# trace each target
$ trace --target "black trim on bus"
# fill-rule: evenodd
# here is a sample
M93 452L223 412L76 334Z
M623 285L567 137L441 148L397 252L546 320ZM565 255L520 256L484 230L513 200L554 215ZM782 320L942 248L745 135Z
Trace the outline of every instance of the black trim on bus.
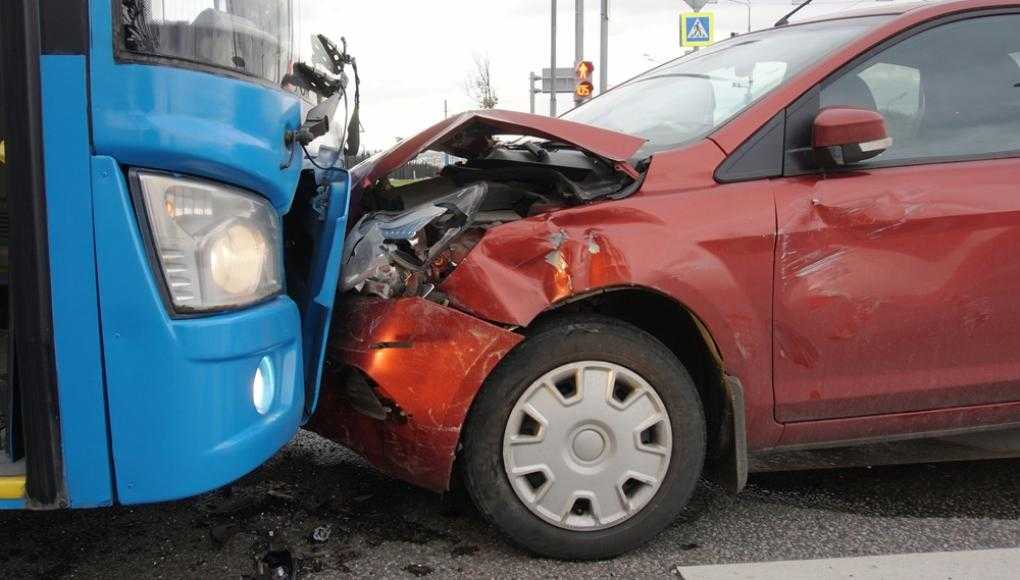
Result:
M44 171L40 75L39 62L41 53L39 4L37 0L3 0L0 4L0 37L7 121L5 178L8 195L8 206L12 217L10 266L12 291L12 319L16 334L16 349L26 460L27 506L41 509L67 506L67 495L63 474L57 377L55 360Z
M172 57L161 55L129 51L124 46L124 34L122 18L123 7L122 0L110 0L112 4L113 41L114 39L113 53L115 62L119 64L130 64L160 66L200 72L226 78L253 83L266 88L302 98L300 94L283 86L282 82L272 82L261 77L232 69L208 64L181 57Z
M88 9L88 0L40 0L41 38L41 54L87 54L89 38Z

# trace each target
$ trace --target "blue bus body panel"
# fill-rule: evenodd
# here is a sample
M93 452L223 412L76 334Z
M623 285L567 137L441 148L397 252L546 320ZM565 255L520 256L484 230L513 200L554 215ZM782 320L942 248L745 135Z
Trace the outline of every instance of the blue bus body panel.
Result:
M141 235L122 170L111 157L95 157L92 166L100 297L108 396L118 502L128 504L183 498L227 484L260 465L293 437L301 421L304 404L300 327L297 305L285 296L238 312L173 320L166 310ZM276 396L267 415L258 415L252 401L252 381L262 357L270 357L277 377Z
M348 213L350 182L348 173L340 169L333 169L319 174L320 187L326 187L322 202L326 203L318 228L313 229L315 245L311 266L308 296L304 297L301 303L303 340L305 356L305 382L308 387L306 405L306 418L310 416L316 407L337 288L341 271L341 263Z
M301 105L296 95L251 80L160 63L145 64L115 61L112 1L90 2L91 37L90 72L92 135L92 191L98 295L115 503L134 504L184 497L228 483L257 467L294 436L301 422L314 407L337 284L346 225L350 182L344 170L328 172L325 211L309 231L316 241L307 295L293 301L285 296L234 313L172 318L160 292L160 273L151 262L144 243L147 224L140 222L124 177L126 168L140 167L200 176L237 186L266 197L280 213L290 212L302 167L301 149L290 150L284 143L285 132L300 125ZM262 359L270 359L276 379L275 398L266 416L255 411L251 384Z
M290 209L301 170L300 149L292 155L284 145L284 132L300 125L300 104L295 95L251 81L160 64L119 63L114 60L110 1L90 2L91 38L90 75L93 150L92 169L96 259L116 502L129 504L187 497L228 483L260 465L293 437L301 421L305 405L301 317L296 303L286 296L234 312L184 318L172 318L158 288L160 281L143 243L147 224L138 222L123 172L129 167L152 168L204 177L248 189L267 198L281 214ZM252 399L252 382L262 357L271 359L277 384L275 398L266 416L256 412Z
M252 190L269 198L278 211L285 214L293 198L302 165L300 149L290 150L284 145L284 133L300 125L300 101L294 94L253 82L210 73L163 65L118 63L114 61L110 1L91 1L91 87L94 152L110 156L123 165L167 170L206 177ZM285 170L280 167L289 159L293 160Z
M85 57L80 55L43 55L40 62L43 114L43 131L52 305L64 474L70 506L89 507L110 505L113 495L106 415L94 245Z

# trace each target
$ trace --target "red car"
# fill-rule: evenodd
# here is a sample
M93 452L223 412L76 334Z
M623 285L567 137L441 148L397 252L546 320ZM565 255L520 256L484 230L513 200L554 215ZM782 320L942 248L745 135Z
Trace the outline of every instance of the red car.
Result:
M518 544L539 554L576 559L609 557L645 543L675 519L704 473L735 491L744 485L750 460L765 453L1016 426L1020 416L1020 2L968 0L936 4L896 5L789 24L727 40L642 74L557 119L504 111L470 112L444 121L353 169L352 220L342 273L346 314L331 347L332 366L312 428L354 449L387 473L435 491L448 490L456 472L482 513ZM426 150L459 157L436 177L394 188L386 176Z

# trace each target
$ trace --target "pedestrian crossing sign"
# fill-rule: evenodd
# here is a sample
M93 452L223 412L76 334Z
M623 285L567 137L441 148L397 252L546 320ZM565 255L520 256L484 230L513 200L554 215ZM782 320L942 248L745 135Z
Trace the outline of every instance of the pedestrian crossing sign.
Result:
M681 47L692 47L707 46L712 44L714 36L714 17L713 13L705 12L697 12L693 13L681 13Z

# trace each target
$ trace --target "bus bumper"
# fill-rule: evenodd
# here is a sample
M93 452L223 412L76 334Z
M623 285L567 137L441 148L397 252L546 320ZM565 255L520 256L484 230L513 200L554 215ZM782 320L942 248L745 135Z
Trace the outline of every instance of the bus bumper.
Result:
M92 170L95 213L96 250L106 388L116 502L123 504L147 503L187 497L225 485L261 465L295 435L303 416L304 398L300 317L296 304L284 295L262 304L232 312L186 318L171 317L156 284L157 278L145 249L122 172L112 158L95 157ZM271 403L260 413L253 398L253 387L259 367L262 393L273 381Z

